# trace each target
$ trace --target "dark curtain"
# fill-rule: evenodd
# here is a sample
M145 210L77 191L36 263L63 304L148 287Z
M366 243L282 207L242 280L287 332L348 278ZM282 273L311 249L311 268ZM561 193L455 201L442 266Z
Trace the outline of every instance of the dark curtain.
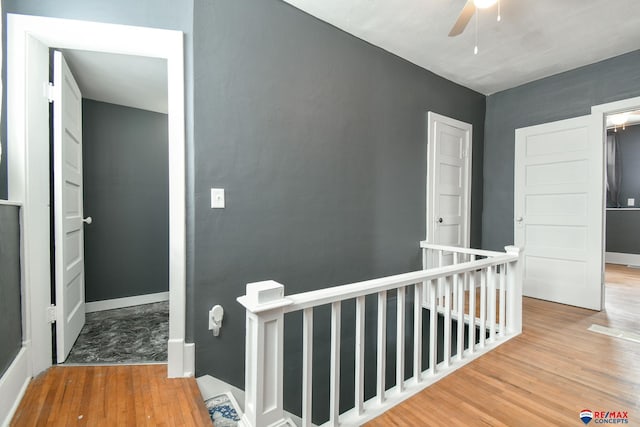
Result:
M621 168L619 144L618 138L616 133L607 134L606 147L606 154L607 164L606 179L607 201L607 207L620 207L620 203L619 199L620 195L621 175Z

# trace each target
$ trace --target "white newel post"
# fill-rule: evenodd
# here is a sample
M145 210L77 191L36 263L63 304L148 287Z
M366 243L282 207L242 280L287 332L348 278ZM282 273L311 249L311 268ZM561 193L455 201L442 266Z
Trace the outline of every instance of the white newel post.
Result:
M519 259L515 262L511 262L507 264L507 305L506 309L507 333L511 334L514 333L518 334L522 332L522 299L523 277L523 253L522 249L514 246L506 246L505 250L508 254L517 255Z
M274 281L259 282L247 284L245 296L237 299L246 309L245 401L243 420L246 425L252 427L265 427L285 422L283 403L283 349L284 313L283 307L292 303L284 297L284 286Z

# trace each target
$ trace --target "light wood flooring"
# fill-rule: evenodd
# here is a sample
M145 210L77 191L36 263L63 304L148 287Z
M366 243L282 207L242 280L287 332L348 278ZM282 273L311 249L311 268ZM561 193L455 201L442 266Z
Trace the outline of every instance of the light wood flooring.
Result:
M32 381L12 421L11 426L156 426L203 426L212 425L194 378L167 379L167 365L121 365L119 366L103 366L53 367Z
M586 331L592 323L638 332L640 328L640 270L617 266L607 266L606 311L598 312L528 298L524 299L523 334L457 371L368 424L372 426L516 426L583 425L577 416L582 409L629 412L629 425L640 425L640 344ZM162 425L200 426L211 425L194 379L167 379L165 365L133 366L55 367L32 381L11 425L16 426L129 426Z
M579 413L583 408L595 411L628 411L629 425L640 425L640 344L590 332L586 329L593 324L640 332L640 270L620 266L606 265L606 311L598 312L524 297L523 334L457 371L372 421L366 426L518 426L583 425L579 418Z

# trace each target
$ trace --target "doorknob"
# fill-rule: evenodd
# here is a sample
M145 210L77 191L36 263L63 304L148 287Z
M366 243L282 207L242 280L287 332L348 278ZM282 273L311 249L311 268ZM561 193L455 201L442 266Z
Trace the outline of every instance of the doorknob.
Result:
M437 222L439 223L443 223L443 218L441 217L439 218L438 218Z
M521 222L523 221L523 217L517 217L516 220L517 222Z
M90 224L92 223L92 217L89 216L89 217L82 219L83 223Z

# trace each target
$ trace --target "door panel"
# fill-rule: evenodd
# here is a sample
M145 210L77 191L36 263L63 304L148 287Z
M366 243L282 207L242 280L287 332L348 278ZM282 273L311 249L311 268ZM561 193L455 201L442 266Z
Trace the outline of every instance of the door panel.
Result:
M469 234L471 177L471 145L472 125L430 112L429 111L428 118L429 145L428 150L427 203L427 241L431 243L454 246L469 247ZM453 261L449 253L444 260L444 264L448 265ZM430 265L435 265L433 260Z
M54 146L53 150L54 158L55 266L56 300L56 312L57 359L60 364L66 359L85 322L84 273L84 253L82 175L82 130L81 93L61 53L57 51L54 54Z
M516 130L515 187L515 245L524 248L524 295L561 303L599 310L601 306L602 228L602 181L601 170L602 155L597 141L589 142L589 116L576 118Z

